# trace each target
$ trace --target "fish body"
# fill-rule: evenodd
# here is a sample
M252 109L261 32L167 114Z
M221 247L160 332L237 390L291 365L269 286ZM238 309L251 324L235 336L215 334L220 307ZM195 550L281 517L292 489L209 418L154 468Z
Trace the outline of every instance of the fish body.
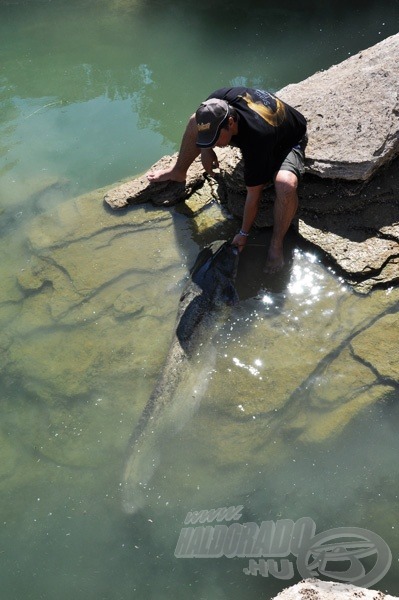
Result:
M145 502L146 486L158 463L159 441L165 432L174 428L184 421L184 416L195 408L201 388L201 383L198 379L204 380L205 374L196 372L197 381L191 381L190 375L196 354L200 346L211 334L214 317L220 308L237 303L238 297L234 285L238 263L238 248L225 241L217 241L202 250L198 255L180 299L176 321L175 333L161 374L129 441L123 470L122 491L122 500L125 513L135 513Z

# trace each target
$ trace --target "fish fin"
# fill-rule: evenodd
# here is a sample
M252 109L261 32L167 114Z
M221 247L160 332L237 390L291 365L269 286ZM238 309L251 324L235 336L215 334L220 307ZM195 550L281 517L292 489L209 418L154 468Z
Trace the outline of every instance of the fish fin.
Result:
M151 432L147 432L147 435L142 435L129 451L125 464L122 485L122 506L126 514L134 514L145 506L148 500L149 483L160 462L160 456L158 448L156 446L156 441L153 437Z
M213 253L211 249L212 248L206 247L200 251L193 266L192 266L190 270L190 274L193 278L194 279L195 274L213 257Z
M224 248L230 244L224 240L218 240L213 242L208 246L201 250L193 266L190 270L190 274L193 281L199 285L203 276L206 272L211 266L219 254Z

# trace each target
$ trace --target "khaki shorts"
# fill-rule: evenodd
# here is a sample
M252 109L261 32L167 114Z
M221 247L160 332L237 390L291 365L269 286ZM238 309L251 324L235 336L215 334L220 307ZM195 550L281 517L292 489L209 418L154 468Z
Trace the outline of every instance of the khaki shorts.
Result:
M305 171L305 150L307 143L308 139L306 134L301 140L290 152L284 160L279 170L285 170L294 173L300 181Z

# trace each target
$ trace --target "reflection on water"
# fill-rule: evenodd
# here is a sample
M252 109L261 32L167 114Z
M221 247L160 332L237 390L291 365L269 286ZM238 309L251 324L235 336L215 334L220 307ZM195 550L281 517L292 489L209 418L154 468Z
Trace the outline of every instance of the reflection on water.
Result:
M248 83L275 89L313 73L394 32L398 3L338 11L304 10L256 7L250 15L234 5L215 22L213 7L192 5L120 2L105 3L30 3L29 7L3 2L0 9L1 60L0 85L0 248L2 253L0 299L0 441L2 452L0 470L2 598L185 598L270 598L288 583L274 578L245 576L245 559L176 559L173 554L187 511L244 505L245 521L313 518L319 531L340 526L359 526L381 534L397 557L397 383L385 365L395 363L392 348L398 298L396 290L380 291L359 299L308 249L302 248L294 234L288 241L285 270L273 279L261 272L268 234L254 236L240 260L237 287L242 301L214 333L211 376L194 415L178 433L163 440L161 462L149 485L145 509L130 517L121 511L121 467L128 438L154 386L172 335L177 305L187 271L205 239L230 236L235 226L228 222L212 232L176 212L142 207L114 215L104 209L101 192L69 199L144 170L161 155L176 150L186 118L202 98L222 83ZM398 593L398 572L396 562L378 587Z

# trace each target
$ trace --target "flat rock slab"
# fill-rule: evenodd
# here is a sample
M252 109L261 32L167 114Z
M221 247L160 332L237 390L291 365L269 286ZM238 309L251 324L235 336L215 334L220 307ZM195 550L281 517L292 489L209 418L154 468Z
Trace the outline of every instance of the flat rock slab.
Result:
M145 175L139 177L125 182L108 191L104 197L104 201L113 209L122 209L129 205L135 205L149 202L156 206L172 206L187 199L200 187L204 184L205 178L203 174L204 171L200 161L197 159L190 169L186 182L181 183L171 181L156 183L150 183ZM157 169L162 170L171 166L176 160L177 154L170 156L164 156L154 165L149 170Z
M399 74L399 33L357 54L323 72L319 72L299 83L289 85L278 92L278 96L301 111L308 120L309 143L307 149L307 167L309 172L322 177L355 180L368 180L378 168L399 153L399 103L398 96Z

